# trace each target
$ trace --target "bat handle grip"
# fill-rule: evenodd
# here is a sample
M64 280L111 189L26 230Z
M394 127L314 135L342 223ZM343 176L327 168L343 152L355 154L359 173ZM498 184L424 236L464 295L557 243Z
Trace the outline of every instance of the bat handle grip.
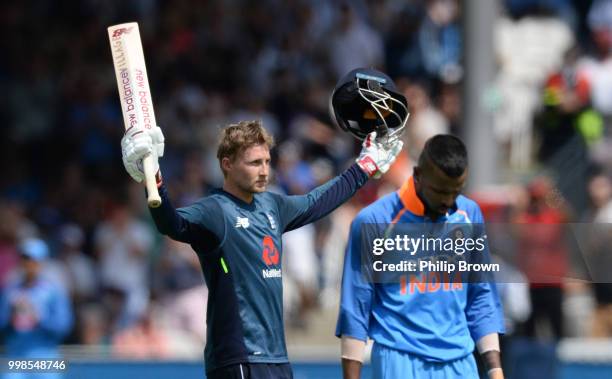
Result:
M151 155L147 155L147 156L143 158L143 167L145 178L145 185L147 190L148 196L147 200L148 206L152 208L158 208L161 204L161 199L159 194L155 177L153 158Z

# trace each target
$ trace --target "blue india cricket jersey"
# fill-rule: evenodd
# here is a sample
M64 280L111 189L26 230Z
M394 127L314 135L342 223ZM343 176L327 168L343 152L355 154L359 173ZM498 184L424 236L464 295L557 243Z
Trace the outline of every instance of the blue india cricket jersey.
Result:
M369 337L379 344L418 356L429 361L445 362L468 356L474 349L474 342L491 332L503 333L503 320L500 304L495 285L489 282L463 283L424 283L410 280L393 283L369 283L362 274L361 247L361 225L368 224L416 223L432 223L425 215L425 207L416 194L413 181L411 177L399 191L385 196L361 211L352 223L344 264L341 301L336 336L346 335L363 341ZM456 208L434 222L447 223L484 223L482 214L476 202L460 195L456 200Z
M347 200L367 181L368 177L355 163L341 175L303 196L285 196L268 192L256 194L250 205L221 189L189 206L175 210L169 201L166 189L161 187L162 206L150 210L159 231L174 239L190 244L199 257L209 291L207 315L207 339L205 351L206 372L225 366L240 363L287 363L288 359L286 350L283 323L281 257L282 253L281 238L282 233L295 229L324 217Z
M7 355L12 357L29 358L50 358L59 356L58 346L73 326L73 319L72 308L69 297L64 288L43 278L38 278L31 286L26 286L24 279L20 277L6 285L0 293L0 335L3 335Z

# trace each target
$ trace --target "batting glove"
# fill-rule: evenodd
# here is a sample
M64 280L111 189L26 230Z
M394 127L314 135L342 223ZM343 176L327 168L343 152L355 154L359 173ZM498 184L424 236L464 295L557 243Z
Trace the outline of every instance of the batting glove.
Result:
M123 163L125 168L128 173L138 184L144 180L144 173L142 161L149 154L153 155L154 170L157 174L159 170L158 158L164 155L164 137L162 131L158 126L150 130L145 130L133 128L129 128L125 133L121 141Z
M362 145L362 149L360 154L356 161L360 168L370 177L376 179L380 178L382 174L386 173L403 147L403 142L399 140L393 140L389 142L382 142L376 141L376 133L375 131L368 134L364 140Z

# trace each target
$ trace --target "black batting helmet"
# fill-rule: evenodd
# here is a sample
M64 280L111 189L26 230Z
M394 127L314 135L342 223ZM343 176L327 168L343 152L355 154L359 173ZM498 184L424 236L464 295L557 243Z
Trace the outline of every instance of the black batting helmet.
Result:
M352 134L362 141L371 131L377 131L377 136L392 139L399 138L405 127L409 114L406 98L397 90L393 81L385 74L374 69L366 68L360 68L351 71L340 80L335 88L330 101L332 117L340 128Z

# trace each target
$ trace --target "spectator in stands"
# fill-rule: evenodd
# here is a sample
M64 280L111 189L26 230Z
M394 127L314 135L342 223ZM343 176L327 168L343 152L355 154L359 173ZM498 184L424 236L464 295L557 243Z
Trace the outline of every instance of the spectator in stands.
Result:
M68 288L75 302L79 304L88 300L94 299L99 291L99 284L95 266L91 258L84 254L82 250L85 236L83 232L79 226L75 224L66 224L60 229L58 241L59 243L59 250L58 259L62 262L65 267L68 283Z
M427 73L423 64L423 53L420 47L419 40L419 31L424 18L424 9L423 5L416 2L406 2L400 12L400 16L395 18L391 24L390 29L385 38L385 63L388 74L392 77L400 77L404 76L412 78L426 77Z
M610 255L610 247L612 243L612 180L609 175L602 173L593 177L589 183L589 192L592 206L591 215L593 224L589 228L588 248L585 256L593 282L592 286L596 303L589 335L598 338L612 338L612 287L609 269L612 262Z
M99 261L102 286L118 290L126 296L124 313L119 322L119 327L126 327L137 321L145 312L149 296L149 255L152 247L153 237L151 230L143 223L135 218L127 204L119 202L110 210L108 219L97 226L95 233L95 247Z
M611 168L612 156L611 151L612 141L609 135L612 121L612 98L609 91L612 85L612 1L606 0L595 0L588 13L587 22L590 29L594 46L593 54L582 61L580 66L590 83L592 104L595 110L604 116L604 137L601 142L593 147L593 160L609 169Z
M495 47L500 69L496 79L498 94L499 106L494 115L494 127L500 143L510 145L509 160L511 165L516 168L526 168L532 163L532 127L533 115L540 103L540 89L547 77L561 66L564 53L572 46L574 38L568 25L551 13L550 6L527 7L527 11L498 19L495 29Z
M201 348L206 339L206 317L208 290L203 280L203 273L197 257L189 245L166 238L160 259L155 269L155 278L159 281L156 285L159 296L158 302L160 317L169 338L181 341L180 353L197 357L201 354Z
M581 68L589 81L591 91L590 95L595 109L604 115L609 117L612 116L612 99L609 95L609 89L612 84L612 56L611 52L612 44L612 1L606 0L595 0L592 5L588 15L587 22L592 34L592 39L594 43L594 49L593 56L589 57L582 62Z
M408 152L414 163L420 154L426 141L431 137L438 134L445 134L449 132L449 126L448 121L440 111L435 107L430 98L427 84L423 82L413 82L407 84L403 92L409 102L410 116L408 122L409 126L407 133Z
M463 74L462 68L460 64L462 47L461 34L458 22L459 4L456 0L427 0L426 11L424 20L421 24L418 34L418 41L425 69L431 78L440 79L446 82L454 83L460 80Z
M380 67L383 62L384 57L382 36L378 32L369 27L364 21L360 19L351 6L349 2L342 2L339 9L339 19L337 23L337 29L333 32L329 42L329 49L331 64L337 79L346 73L357 67Z
M585 72L578 67L580 52L576 45L566 53L563 66L547 78L543 94L543 107L541 112L536 115L534 125L540 136L539 160L545 162L553 158L558 151L567 149L569 143L573 143L572 152L579 148L585 149L586 143L594 143L602 136L603 128L603 122L600 115L590 107L590 84Z
M112 350L114 355L121 358L144 359L160 359L167 358L169 354L169 340L162 328L157 325L156 312L150 304L139 320L134 324L124 329L117 332L112 338Z
M532 181L528 187L525 201L517 205L512 221L517 232L518 244L518 267L526 276L529 281L531 302L533 306L531 314L525 325L526 335L534 337L544 335L536 327L543 321L548 322L550 326L550 334L556 339L563 337L563 293L562 286L568 271L568 250L565 238L565 223L569 217L562 198L549 178L541 176Z
M9 357L28 358L49 358L58 357L59 353L57 348L72 327L73 322L72 309L68 296L62 287L49 282L40 276L41 267L49 255L48 247L45 242L39 239L29 238L19 244L20 265L23 270L23 274L7 285L2 292L0 299L0 332L4 337L6 352ZM34 378L33 374L28 374L27 378Z

